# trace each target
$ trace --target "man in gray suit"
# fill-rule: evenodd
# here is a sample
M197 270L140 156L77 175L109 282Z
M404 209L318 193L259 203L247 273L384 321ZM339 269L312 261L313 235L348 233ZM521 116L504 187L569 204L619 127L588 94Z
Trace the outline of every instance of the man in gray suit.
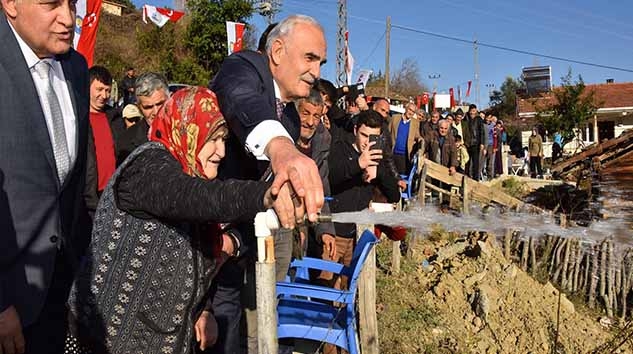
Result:
M71 48L75 18L75 5L73 0L0 0L2 11L0 17L0 143L0 354L23 353L62 353L64 344L66 327L65 304L75 268L82 250L90 239L89 226L85 224L85 208L81 196L84 186L89 104L88 89L88 72L85 59Z

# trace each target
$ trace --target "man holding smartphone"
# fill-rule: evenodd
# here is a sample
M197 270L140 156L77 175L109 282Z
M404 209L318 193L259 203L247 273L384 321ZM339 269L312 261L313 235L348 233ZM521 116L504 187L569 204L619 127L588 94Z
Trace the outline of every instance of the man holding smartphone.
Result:
M378 187L386 197L389 203L397 203L400 199L400 192L397 179L386 167L382 159L382 155L380 139L383 118L378 112L371 110L359 112L354 131L354 143L343 140L333 142L329 157L329 179L333 199L330 203L331 211L335 213L339 212L358 211L368 208L372 197L372 190L374 186ZM356 225L352 223L334 223L336 235L337 252L333 260L346 265L350 265L356 233ZM336 281L330 274L321 274L320 281L330 281L333 286ZM342 284L346 284L343 278Z

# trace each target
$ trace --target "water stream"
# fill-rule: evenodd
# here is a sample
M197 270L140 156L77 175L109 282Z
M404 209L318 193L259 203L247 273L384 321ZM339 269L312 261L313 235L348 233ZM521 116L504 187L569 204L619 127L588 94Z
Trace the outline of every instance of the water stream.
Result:
M593 222L589 227L579 227L561 228L549 214L534 214L510 212L501 213L498 209L490 208L485 212L474 207L469 215L440 212L436 206L428 206L426 207L415 207L407 211L399 212L376 213L366 210L358 212L336 213L332 215L333 221L340 222L351 222L359 224L383 224L391 226L402 226L414 229L423 233L431 231L435 225L439 225L447 231L461 232L474 231L486 231L501 237L508 229L519 230L522 236L542 237L546 235L555 235L565 237L576 237L584 243L590 245L601 241L605 238L613 236L617 244L624 248L633 246L633 233L629 230L626 222L621 219L610 219Z

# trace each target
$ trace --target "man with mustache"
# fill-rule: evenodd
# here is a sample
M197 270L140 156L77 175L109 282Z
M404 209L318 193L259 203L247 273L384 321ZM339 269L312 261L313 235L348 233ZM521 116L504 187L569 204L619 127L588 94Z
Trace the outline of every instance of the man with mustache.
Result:
M326 44L323 30L319 23L311 17L302 15L292 15L278 23L261 42L266 44L264 53L249 51L241 51L227 57L209 87L216 93L221 110L228 124L230 132L226 148L226 163L221 167L220 178L269 179L273 181L272 188L273 194L279 194L291 187L297 196L298 205L288 204L286 210L278 215L283 228L275 237L275 248L277 276L282 279L287 271L290 260L292 241L292 232L297 220L303 220L305 212L311 221L316 221L318 213L324 202L324 192L318 169L314 161L296 148L295 143L300 133L300 121L293 100L308 96L312 87L320 75L320 66L325 62ZM216 279L217 289L214 296L214 311L219 327L219 342L214 349L218 353L239 353L239 320L240 315L239 290L242 285L243 269L235 262L228 261ZM243 253L253 253L254 235L253 225L241 226ZM256 348L255 321L249 320L249 348ZM255 302L254 296L246 296L253 302L245 306L252 309ZM245 262L250 267L254 269L252 259ZM248 284L247 289L254 291L254 284ZM250 312L248 317L252 318L254 313Z
M1 0L0 29L0 83L0 191L0 353L62 353L66 334L67 311L65 307L73 276L83 251L79 245L89 242L90 228L82 196L85 184L86 154L88 132L89 94L88 67L85 59L72 49L76 13L74 0Z

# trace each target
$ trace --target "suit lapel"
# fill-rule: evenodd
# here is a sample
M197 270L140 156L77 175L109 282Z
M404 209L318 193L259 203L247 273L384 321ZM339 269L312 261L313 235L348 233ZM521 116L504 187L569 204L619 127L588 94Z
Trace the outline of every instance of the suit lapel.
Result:
M54 176L57 176L57 172L53 152L52 144L49 135L46 122L37 91L30 72L20 48L14 35L4 15L0 15L0 42L3 49L3 53L0 57L0 65L4 66L5 70L9 76L9 82L3 83L14 87L19 90L22 97L22 104L25 114L31 122L31 128L30 132L41 147L51 168L54 172Z

